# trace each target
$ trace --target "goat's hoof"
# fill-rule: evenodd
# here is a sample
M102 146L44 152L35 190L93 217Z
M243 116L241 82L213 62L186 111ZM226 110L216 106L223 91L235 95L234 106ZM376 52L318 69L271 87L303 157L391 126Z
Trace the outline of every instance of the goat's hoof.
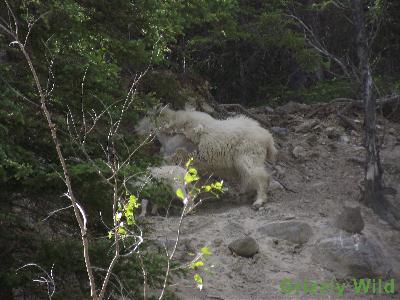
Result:
M262 206L264 204L263 202L259 202L257 201L252 204L252 208L255 210L259 210Z
M143 222L146 218L144 215L140 215L136 217L136 220L139 222Z

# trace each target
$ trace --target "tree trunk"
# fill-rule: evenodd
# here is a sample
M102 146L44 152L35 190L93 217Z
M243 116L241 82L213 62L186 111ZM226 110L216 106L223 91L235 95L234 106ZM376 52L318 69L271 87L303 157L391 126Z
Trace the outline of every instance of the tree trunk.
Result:
M364 189L362 199L365 204L370 207L382 218L386 221L396 226L396 220L399 217L392 206L385 197L383 179L383 169L381 163L378 143L376 133L376 99L373 93L373 80L370 67L369 58L370 46L368 42L368 38L365 26L364 4L365 0L352 0L353 18L354 25L357 33L357 51L359 63L360 83L361 94L364 104L364 146L366 150L366 154L364 180Z

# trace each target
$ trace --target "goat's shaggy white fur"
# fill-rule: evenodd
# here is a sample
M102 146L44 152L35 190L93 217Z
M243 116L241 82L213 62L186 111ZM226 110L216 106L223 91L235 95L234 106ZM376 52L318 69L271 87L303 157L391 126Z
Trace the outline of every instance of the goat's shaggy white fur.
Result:
M164 165L166 166L155 167L151 167L148 169L150 177L160 181L170 186L174 193L180 188L186 198L185 180L184 179L186 173L185 169L179 166L175 165ZM144 217L146 214L148 201L152 199L142 199L142 204L140 217ZM156 204L153 204L153 208L152 213L154 214L158 207ZM138 180L145 184L148 180L144 178L141 178Z
M181 148L186 150L187 152L191 153L195 151L196 151L196 145L192 143L182 134L170 135L163 133L159 132L158 134L157 132L157 138L161 145L160 153L161 153L165 156L170 156L175 154L177 149Z
M137 128L139 133L148 133L156 129L163 134L174 135L183 135L188 141L196 146L195 161L200 162L199 167L205 166L207 170L223 178L229 178L233 176L239 179L241 192L256 191L257 196L253 206L257 208L267 201L266 191L269 185L270 177L264 165L265 160L274 161L277 153L271 133L262 127L255 121L244 116L240 116L224 120L216 120L206 113L195 111L174 111L167 108L160 112L159 116L151 122L146 118L142 120Z
M164 165L166 166L154 167L150 167L149 170L152 177L165 183L170 186L173 190L175 193L177 189L181 189L185 194L185 182L184 178L186 174L186 170L182 167L174 165Z

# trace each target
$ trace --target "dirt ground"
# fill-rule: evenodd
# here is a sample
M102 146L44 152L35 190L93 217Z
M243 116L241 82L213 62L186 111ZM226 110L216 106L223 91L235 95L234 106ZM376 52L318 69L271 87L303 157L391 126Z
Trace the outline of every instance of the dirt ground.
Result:
M340 233L334 225L334 219L345 206L355 207L360 206L365 225L361 235L376 241L383 250L385 258L392 265L392 275L396 280L397 295L389 297L377 294L356 296L352 288L352 283L348 282L342 299L399 299L400 277L400 232L395 230L366 207L359 202L360 184L363 174L362 120L358 114L349 115L356 127L352 129L345 126L335 113L335 109L319 114L318 107L311 117L309 106L304 113L301 108L282 108L281 114L274 113L270 115L259 108L252 111L256 115L269 121L274 126L284 128L288 131L276 129L274 135L279 151L279 157L273 177L295 192L277 188L269 193L269 202L257 212L251 208L252 199L234 199L230 197L209 201L200 207L196 213L185 218L182 228L180 245L176 254L176 259L181 262L188 262L191 258L188 253L197 251L204 246L208 246L213 254L206 259L206 266L210 269L210 274L202 273L204 285L202 290L197 289L191 272L186 278L175 278L175 282L171 289L182 299L334 299L341 298L333 290L325 295L305 295L304 292L286 294L281 291L280 284L283 279L288 278L293 282L314 281L318 283L335 281L335 274L314 261L312 251L320 240L328 236ZM385 136L381 154L385 173L385 184L400 192L400 124L381 118L378 123L379 134ZM313 233L308 242L302 245L293 244L284 240L268 236L257 229L266 224L286 220L300 221L310 225ZM154 238L161 241L166 238L171 241L175 238L179 217L149 217L148 221L155 226ZM227 246L234 240L246 236L254 237L259 246L259 252L250 259L234 255ZM400 195L387 195L393 203L400 203Z

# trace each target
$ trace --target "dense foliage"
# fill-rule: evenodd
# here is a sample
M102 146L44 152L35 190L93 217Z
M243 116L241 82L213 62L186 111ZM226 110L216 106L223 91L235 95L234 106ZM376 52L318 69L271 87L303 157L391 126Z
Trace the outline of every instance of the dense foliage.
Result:
M328 101L336 97L357 97L353 79L348 77L334 60L318 51L308 43L309 34L290 15L298 16L307 24L320 42L330 53L353 66L357 65L354 34L349 10L337 5L348 1L306 0L273 0L269 1L219 0L162 1L158 0L77 1L71 0L15 0L9 2L19 21L23 37L28 31L27 23L36 21L27 42L27 47L39 72L42 85L52 85L49 106L57 125L72 177L79 197L92 217L92 230L94 236L104 236L105 232L98 217L98 211L106 212L111 204L107 201L110 191L99 179L90 164L82 160L76 145L71 141L66 122L67 112L79 117L82 108L99 110L126 97L130 84L138 74L147 70L147 74L141 80L134 103L123 122L121 143L129 147L136 147L140 141L133 133L133 125L142 113L157 102L169 102L181 107L189 98L204 97L204 90L211 93L217 102L265 105L274 105L292 100L303 102ZM22 287L17 293L29 293L34 288L26 283L29 273L18 277L14 271L24 263L33 261L49 268L55 263L59 283L74 275L84 282L84 271L77 233L71 211L46 221L58 235L52 239L52 234L32 227L33 222L46 217L46 212L65 205L65 200L59 197L64 191L64 186L58 175L60 168L48 129L38 106L39 100L25 60L19 50L10 45L12 38L0 30L0 262L0 298L12 299L13 288ZM375 32L371 55L378 92L382 95L400 91L400 2L393 0L383 1L365 1L371 32ZM149 165L162 162L150 145L136 154L136 164L128 168L127 172L141 172ZM92 156L101 161L103 154L98 142L106 140L106 123L100 123L87 142L87 146ZM125 264L121 270L132 289L138 291L137 285L141 282L137 265L130 268ZM165 198L168 192L154 187L144 191L147 197ZM87 286L83 284L75 289L77 300L87 293ZM71 299L64 287L59 285L57 299ZM0 16L6 23L9 19L5 3L1 1ZM163 261L159 259L152 260L154 277ZM92 248L100 253L106 246L100 242ZM115 105L115 115L121 106Z

